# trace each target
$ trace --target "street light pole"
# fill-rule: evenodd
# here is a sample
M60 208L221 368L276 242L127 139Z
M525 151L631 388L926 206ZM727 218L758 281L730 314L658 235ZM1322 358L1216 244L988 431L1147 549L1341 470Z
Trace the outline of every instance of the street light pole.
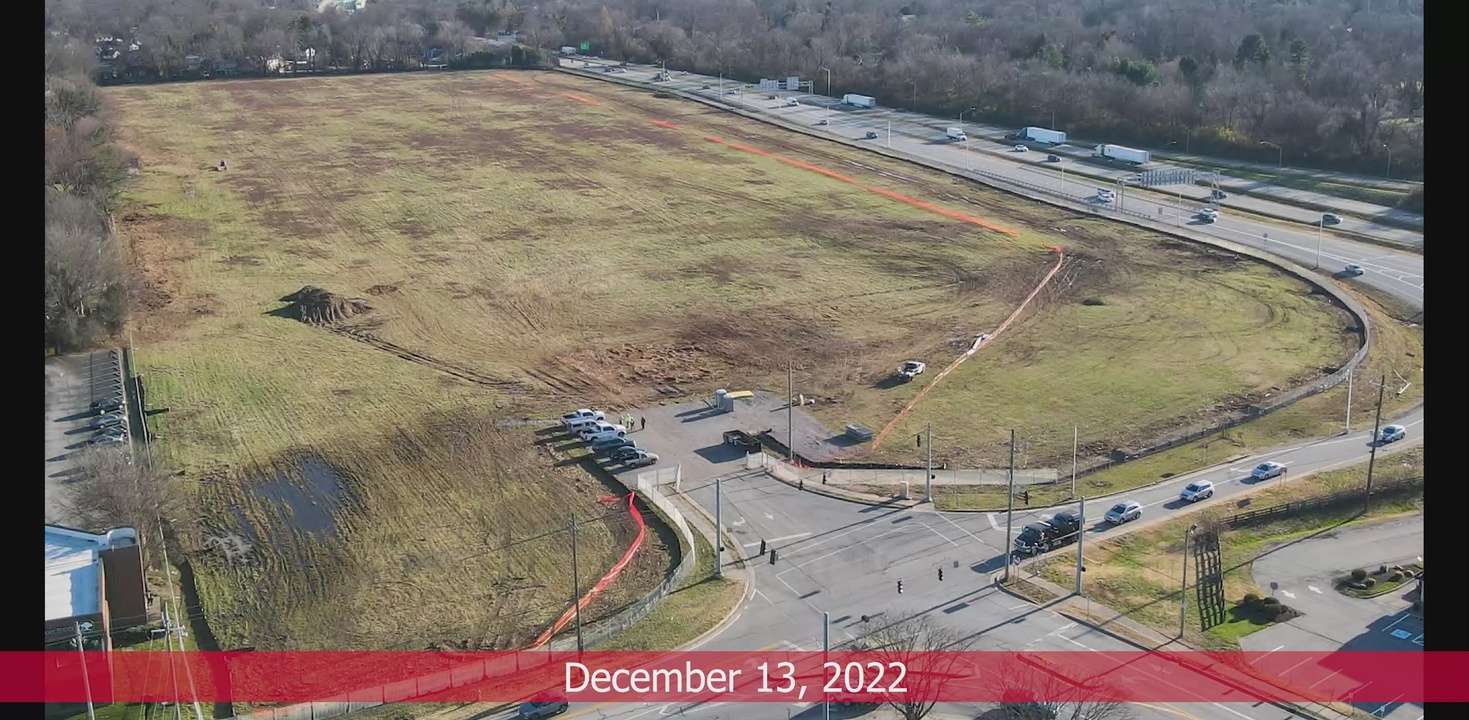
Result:
M1077 460L1078 456L1079 427L1074 425L1073 452L1073 460L1071 476L1071 497L1076 498L1076 493Z
M1186 531L1183 549L1183 566L1180 614L1179 639L1183 638L1186 626L1187 590L1187 575L1188 555L1190 551L1190 542L1191 536L1197 526L1192 524Z
M1269 146L1278 149L1278 167L1283 168L1283 148L1281 145L1267 141L1261 141L1260 144Z
M1369 464L1367 476L1366 496L1364 506L1364 513L1370 512L1375 460L1381 432L1381 415L1386 379L1384 374L1381 378L1379 384L1379 394L1376 412L1376 419L1370 447Z
M580 658L584 648L580 607L579 574L577 544L577 522L574 512L571 516L572 563L573 567L573 600L575 611L575 626L577 642L578 658Z
M1319 263L1321 252L1323 233L1324 235L1324 220L1318 220L1318 240L1316 248L1315 259L1313 265L1313 269L1319 269Z
M1080 500L1079 514L1080 526L1077 532L1077 560L1075 588L1075 593L1080 596L1083 592L1083 586L1084 560L1083 550L1086 518L1085 509L1085 497Z
M1012 526L1014 491L1015 443L1016 432L1013 428L1010 433L1010 456L1007 486L1008 490L1007 495L1006 538L1004 549L1006 559L1004 579L1008 582L1011 577L1011 568L1013 564L1011 560Z
M715 481L716 489L716 506L715 510L716 532L716 541L717 547L715 551L716 557L715 577L722 580L724 576L722 565L723 542L722 507L721 477L716 477Z
M825 67L819 69L826 75L826 94L829 98L831 95L831 71Z
M1386 144L1381 145L1387 150L1387 172L1386 176L1389 180L1391 176L1391 164L1392 154L1391 147Z
M917 85L916 81L908 81L912 87L912 98L910 104L910 111L916 112L916 93Z
M927 452L925 490L924 503L932 503L933 456L932 449L932 430L931 421L927 424L926 436Z

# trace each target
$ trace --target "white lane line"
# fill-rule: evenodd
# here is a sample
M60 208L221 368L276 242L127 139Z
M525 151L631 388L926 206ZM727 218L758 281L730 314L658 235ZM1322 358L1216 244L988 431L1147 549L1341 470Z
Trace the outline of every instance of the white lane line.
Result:
M773 543L799 539L811 536L814 533L808 532L768 539L764 542ZM757 541L756 542L746 543L742 545L747 548L759 546L761 542Z
M1314 593L1319 594L1323 594L1321 590L1315 586L1308 585L1308 590Z
M1254 720L1254 719L1222 704L1216 702L1211 704L1246 720Z
M972 539L984 546L993 550L995 548L985 541L979 538L971 532L956 523L944 514L940 513L939 516L947 522L960 530Z
M934 527L920 521L920 524L927 528L946 541L956 547L960 547L957 542L940 532Z
M871 541L896 533L906 531L906 526L899 526L880 534L837 549L817 557L795 565L776 574L778 578L785 573L793 571L853 548L859 547Z
M993 530L999 530L1000 528L994 513L987 513L987 518Z
M1322 678L1308 686L1308 689L1314 689L1318 685L1335 676L1341 672L1340 670L1336 670L1330 674L1323 678Z
M1407 611L1391 624L1385 628L1384 627L1384 632L1389 632L1395 626L1404 620L1410 615L1411 611Z
M1281 645L1264 654L1267 655L1285 648L1285 645Z

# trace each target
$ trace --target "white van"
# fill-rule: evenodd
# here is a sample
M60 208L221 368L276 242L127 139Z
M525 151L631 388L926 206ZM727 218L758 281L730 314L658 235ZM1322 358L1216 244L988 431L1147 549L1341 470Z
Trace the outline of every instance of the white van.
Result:
M958 141L967 141L967 136L961 128L952 127L947 129L946 136L948 139Z

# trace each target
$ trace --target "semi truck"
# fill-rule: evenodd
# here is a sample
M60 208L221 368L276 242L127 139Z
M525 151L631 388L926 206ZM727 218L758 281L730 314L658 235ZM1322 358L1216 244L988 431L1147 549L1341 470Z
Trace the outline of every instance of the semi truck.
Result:
M1150 162L1150 152L1116 145L1099 145L1094 148L1093 157L1117 160L1135 165L1142 165Z
M1066 143L1066 133L1038 127L1026 127L1020 131L1019 135L1020 139L1053 145L1059 145Z
M577 48L573 46L561 46L560 49L560 53L564 56L573 56L577 54Z
M1041 554L1076 541L1082 529L1082 520L1069 512L1063 511L1049 517L1043 517L1040 521L1026 525L1014 542L1014 551L1017 555L1030 556Z
M842 103L850 105L865 108L874 108L876 104L874 97L854 94L847 94L843 96Z

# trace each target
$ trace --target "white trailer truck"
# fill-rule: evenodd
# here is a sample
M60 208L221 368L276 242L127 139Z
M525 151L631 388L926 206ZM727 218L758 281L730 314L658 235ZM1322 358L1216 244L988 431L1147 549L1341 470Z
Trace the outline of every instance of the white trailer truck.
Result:
M960 128L955 127L947 128L946 135L947 139L957 141L966 141L967 137L964 131Z
M577 52L577 48L572 46L561 46L560 51L561 55L566 56L574 56Z
M1135 165L1142 165L1150 162L1150 152L1114 145L1099 145L1094 148L1093 157L1117 160Z
M1053 145L1059 145L1066 143L1066 133L1038 127L1026 127L1021 130L1020 135L1020 139Z
M876 104L874 97L854 94L847 94L843 96L842 103L857 107L868 108L874 108Z

